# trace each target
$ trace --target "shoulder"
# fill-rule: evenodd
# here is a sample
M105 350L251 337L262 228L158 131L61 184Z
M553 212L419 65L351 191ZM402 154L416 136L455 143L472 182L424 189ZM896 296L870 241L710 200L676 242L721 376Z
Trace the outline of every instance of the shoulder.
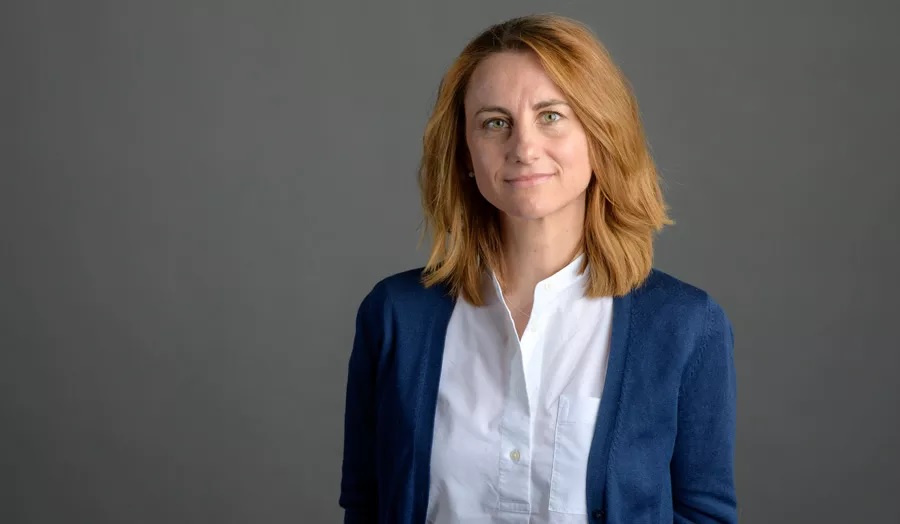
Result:
M447 327L455 302L450 296L445 286L437 285L426 288L422 282L423 268L416 268L392 274L377 281L359 306L357 317L357 329L380 354L379 360L382 361L390 355L413 358L426 346L425 342L436 327Z
M649 314L653 312L654 316L668 316L681 322L698 322L702 324L706 324L711 321L727 321L726 315L723 308L713 296L705 290L659 269L654 268L648 277L639 287L632 291L634 306L641 313Z
M729 353L733 342L732 326L724 308L707 291L658 269L653 269L647 279L637 288L630 293L631 303L630 328L635 337L654 341L653 346L675 348L687 358L701 348L708 346L711 340L718 340Z
M654 268L642 284L633 291L636 298L660 303L673 304L682 306L703 305L711 298L706 291L694 285L657 268Z
M444 303L452 300L445 286L438 285L426 288L422 282L424 267L419 267L391 274L377 281L363 300L362 308L369 309L375 308L380 311L386 311L384 309L413 311L425 309L439 303Z

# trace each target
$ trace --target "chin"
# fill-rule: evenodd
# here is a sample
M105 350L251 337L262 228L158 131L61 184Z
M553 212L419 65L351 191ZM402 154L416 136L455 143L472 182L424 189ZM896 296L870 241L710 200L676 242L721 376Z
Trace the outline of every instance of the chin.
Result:
M505 214L512 218L527 220L538 220L553 214L557 209L552 206L542 205L533 201L532 203L511 203L498 208Z
M526 198L518 197L499 199L491 203L504 214L514 219L527 220L539 220L559 214L569 215L568 210L574 211L573 206L577 206L578 197L571 199L561 195L530 195Z

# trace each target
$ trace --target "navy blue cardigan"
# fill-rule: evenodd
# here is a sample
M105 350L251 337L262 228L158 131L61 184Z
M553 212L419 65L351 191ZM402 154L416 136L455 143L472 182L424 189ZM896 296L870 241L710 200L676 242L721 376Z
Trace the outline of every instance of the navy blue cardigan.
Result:
M643 283L629 294L614 299L612 333L608 369L588 461L586 498L589 522L628 523L737 523L733 467L736 397L732 326L722 309L707 293L655 269ZM443 286L424 288L420 282L421 268L390 276L377 284L361 303L356 320L356 332L349 362L340 504L345 510L345 523L425 523L428 497L430 461L436 405L445 336L454 301Z

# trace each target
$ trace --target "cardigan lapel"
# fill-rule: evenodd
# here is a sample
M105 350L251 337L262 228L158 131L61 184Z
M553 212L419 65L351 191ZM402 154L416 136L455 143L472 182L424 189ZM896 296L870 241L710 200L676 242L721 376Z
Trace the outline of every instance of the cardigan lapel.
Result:
M429 299L419 311L419 320L423 330L423 342L420 371L424 374L417 378L419 384L415 418L414 439L414 457L411 470L412 484L415 490L412 511L412 522L425 522L426 518L430 480L430 464L434 430L434 422L447 328L455 303L445 286L437 285L427 290Z
M613 298L613 312L612 329L607 370L594 434L589 454L587 470L587 485L598 489L588 489L588 505L589 511L601 509L603 505L609 457L615 442L615 434L616 420L621 410L621 395L628 365L628 360L632 312L634 290L623 296Z

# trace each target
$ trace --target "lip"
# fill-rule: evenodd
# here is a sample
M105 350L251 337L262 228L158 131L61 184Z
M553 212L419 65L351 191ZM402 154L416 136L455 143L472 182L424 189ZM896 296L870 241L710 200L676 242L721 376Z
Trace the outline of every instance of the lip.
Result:
M535 174L531 175L527 175L508 179L504 181L514 187L530 187L541 184L549 180L553 177L553 174Z

